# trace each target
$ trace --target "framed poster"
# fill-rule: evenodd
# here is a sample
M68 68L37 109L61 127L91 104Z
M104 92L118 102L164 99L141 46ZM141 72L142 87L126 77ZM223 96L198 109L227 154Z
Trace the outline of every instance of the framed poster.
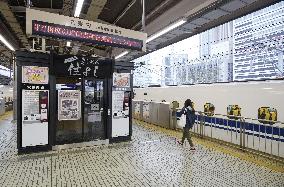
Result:
M58 119L59 121L66 120L79 120L81 117L81 91L79 90L59 90L58 93Z
M113 86L118 87L130 87L130 73L114 73L113 76Z
M28 66L22 66L22 83L35 84L48 84L48 78L49 80L48 71L48 67L29 66Z
M42 145L44 145L48 144L48 119L49 97L49 91L47 90L22 90L22 147Z

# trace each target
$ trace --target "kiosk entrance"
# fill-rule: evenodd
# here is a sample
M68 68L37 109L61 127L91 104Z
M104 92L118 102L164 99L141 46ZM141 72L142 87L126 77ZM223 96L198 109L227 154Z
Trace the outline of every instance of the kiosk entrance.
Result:
M63 116L58 115L56 122L56 144L61 144L79 142L91 141L98 140L102 140L106 139L107 135L107 113L109 102L107 96L107 79L101 79L89 78L85 79L71 78L56 78L56 90L58 98L57 99L56 105L58 109L61 109ZM72 110L76 110L75 104L81 112L80 116L74 116L73 115L74 119L72 119ZM78 93L78 96L81 95L81 99L77 98L74 98L70 95ZM69 95L66 99L62 98L65 94ZM81 101L81 107L76 103Z

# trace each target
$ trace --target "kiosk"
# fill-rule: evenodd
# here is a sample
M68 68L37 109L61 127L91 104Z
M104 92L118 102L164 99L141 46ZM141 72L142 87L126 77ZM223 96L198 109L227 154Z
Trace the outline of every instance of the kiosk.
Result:
M110 58L96 58L88 56L68 55L59 55L52 51L46 53L25 51L16 51L16 57L17 103L17 134L17 145L19 153L35 152L68 147L75 147L87 145L96 145L131 140L132 130L132 108L131 99L133 95L132 88L132 71L134 67L134 63L122 62L116 62ZM145 50L145 43L147 34L117 27L75 18L40 11L27 8L26 13L27 18L26 31L29 36L36 36L77 41L92 44L100 44L123 48L138 50Z

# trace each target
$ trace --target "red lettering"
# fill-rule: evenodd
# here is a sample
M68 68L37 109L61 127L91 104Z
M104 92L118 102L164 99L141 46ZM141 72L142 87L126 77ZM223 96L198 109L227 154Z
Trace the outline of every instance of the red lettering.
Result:
M54 33L54 27L52 26L48 26L47 31L47 32L52 33Z
M56 34L60 34L60 28L56 27L55 26L54 33Z
M34 29L35 31L39 31L40 24L35 23L34 25Z

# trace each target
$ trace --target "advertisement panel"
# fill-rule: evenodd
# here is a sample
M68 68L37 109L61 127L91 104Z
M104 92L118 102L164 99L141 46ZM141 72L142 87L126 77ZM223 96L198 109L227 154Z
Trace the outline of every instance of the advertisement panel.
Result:
M114 73L113 76L113 86L116 87L130 87L130 73Z
M79 120L81 117L81 91L77 90L59 90L58 93L58 119L59 121L66 120Z
M28 66L22 66L22 83L35 84L48 84L48 77L49 79L48 72L48 67L29 66Z
M44 145L48 144L48 121L49 99L49 91L47 90L22 90L22 147L42 145Z

